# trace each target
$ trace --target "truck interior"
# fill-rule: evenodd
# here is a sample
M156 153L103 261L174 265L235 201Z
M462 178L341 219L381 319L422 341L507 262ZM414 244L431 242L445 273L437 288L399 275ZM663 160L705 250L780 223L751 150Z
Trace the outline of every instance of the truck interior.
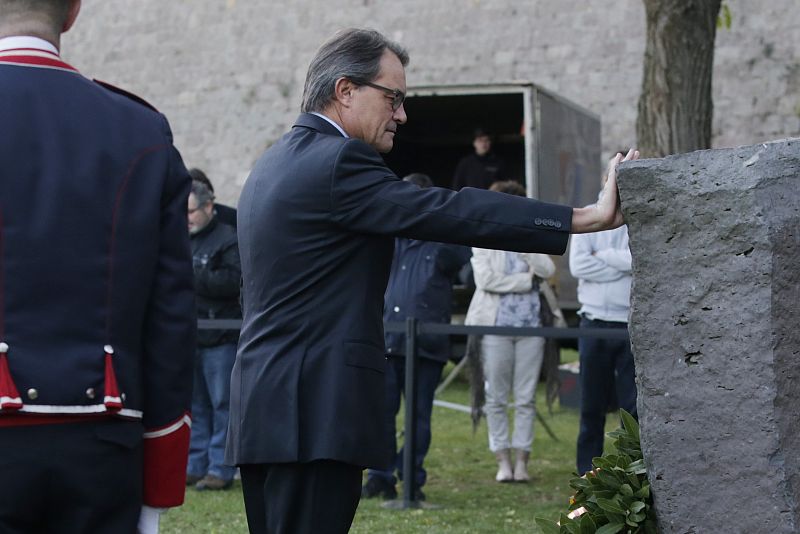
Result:
M410 95L404 103L409 122L399 128L393 150L384 157L388 165L400 178L415 171L429 175L437 186L450 187L458 160L474 152L472 143L474 130L479 127L491 133L493 137L493 151L504 159L509 170L509 178L525 183L525 155L523 129L524 117L523 92L511 93L464 94L440 95L436 94Z

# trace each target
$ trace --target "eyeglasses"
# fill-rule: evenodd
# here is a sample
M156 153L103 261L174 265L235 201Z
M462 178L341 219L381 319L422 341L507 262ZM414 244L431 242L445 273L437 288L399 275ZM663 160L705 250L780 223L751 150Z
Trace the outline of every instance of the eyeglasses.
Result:
M371 87L382 91L392 98L391 105L393 111L397 111L402 105L406 97L405 93L404 93L398 89L393 89L369 82L360 82L354 80L354 83Z

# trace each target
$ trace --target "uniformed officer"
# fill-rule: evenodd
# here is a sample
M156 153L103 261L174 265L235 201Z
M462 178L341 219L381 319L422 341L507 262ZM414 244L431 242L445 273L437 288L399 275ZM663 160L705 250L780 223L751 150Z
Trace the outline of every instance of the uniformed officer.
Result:
M89 80L59 58L60 34L71 27L80 9L80 0L0 0L0 183L0 533L133 533L142 514L144 531L158 526L153 509L179 505L183 501L188 440L195 320L191 259L186 225L189 176L175 148L166 119L137 98Z

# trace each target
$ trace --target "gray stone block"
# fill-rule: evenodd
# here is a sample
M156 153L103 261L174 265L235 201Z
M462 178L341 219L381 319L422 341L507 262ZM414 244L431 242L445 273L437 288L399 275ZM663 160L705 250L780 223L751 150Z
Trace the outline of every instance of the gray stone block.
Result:
M628 223L633 263L632 311L630 331L637 369L638 404L643 446L661 531L673 533L788 533L800 530L800 286L800 138L731 149L701 151L654 160L641 160L621 165L619 183L623 212Z

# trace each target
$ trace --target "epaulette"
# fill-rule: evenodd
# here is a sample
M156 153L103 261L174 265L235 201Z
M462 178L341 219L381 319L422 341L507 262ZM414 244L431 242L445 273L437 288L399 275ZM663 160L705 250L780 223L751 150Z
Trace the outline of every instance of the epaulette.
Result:
M158 113L158 111L155 107L148 102L142 98L136 95L125 90L100 80L94 79L93 81L104 88L113 92L119 94L132 100Z

